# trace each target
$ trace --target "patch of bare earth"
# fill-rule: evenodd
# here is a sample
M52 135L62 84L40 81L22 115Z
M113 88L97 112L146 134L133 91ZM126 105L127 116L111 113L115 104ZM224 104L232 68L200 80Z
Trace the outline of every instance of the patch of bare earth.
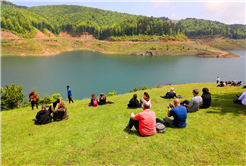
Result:
M43 32L38 31L34 38L34 39L47 38L49 38L42 33Z
M56 37L53 33L48 30L47 29L47 33L51 35L50 36L51 38L55 38Z
M74 38L83 39L81 40L86 40L95 39L93 35L82 33L75 33L71 31L69 32L60 32L59 37Z
M5 31L1 30L1 39L20 39L20 37L12 33L13 32Z

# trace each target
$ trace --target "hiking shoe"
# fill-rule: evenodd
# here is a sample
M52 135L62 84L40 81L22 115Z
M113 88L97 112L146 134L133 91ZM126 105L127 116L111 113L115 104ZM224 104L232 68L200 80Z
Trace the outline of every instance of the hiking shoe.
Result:
M171 103L169 103L169 106L172 108L175 106Z
M126 126L127 131L128 130L132 130L133 129L128 126Z

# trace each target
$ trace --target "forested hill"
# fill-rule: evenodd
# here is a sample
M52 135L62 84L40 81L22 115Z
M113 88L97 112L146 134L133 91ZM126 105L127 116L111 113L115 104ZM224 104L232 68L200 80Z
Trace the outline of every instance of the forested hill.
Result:
M151 17L141 16L115 12L81 6L69 5L53 5L51 6L43 6L31 7L27 9L27 10L42 16L55 25L56 29L55 33L57 34L62 31L87 32L93 34L97 38L104 39L110 36L115 36L136 35L140 34L153 35L157 35L161 36L164 34L175 35L181 31L179 25L171 24L165 21Z
M207 20L189 19L182 20L177 24L167 22L168 18L167 17L157 18L138 15L134 15L109 11L88 7L73 5L59 5L39 6L31 7L19 6L9 2L3 1L1 4L1 29L10 31L21 37L32 37L37 33L37 29L43 32L47 29L57 35L63 31L71 31L79 33L88 33L92 34L99 39L105 39L111 36L130 36L144 34L144 35L169 36L175 36L182 33L190 37L201 36L210 36L212 37L216 35L237 39L238 38L246 38L245 26L235 25L228 25L221 23Z
M218 35L218 36L222 36L234 39L242 39L246 38L246 26L241 24L237 24L229 25L215 21L206 20L200 19L190 18L186 18L188 19L180 20L178 24L182 27L183 31L183 33L189 37L195 37L199 36L212 37Z

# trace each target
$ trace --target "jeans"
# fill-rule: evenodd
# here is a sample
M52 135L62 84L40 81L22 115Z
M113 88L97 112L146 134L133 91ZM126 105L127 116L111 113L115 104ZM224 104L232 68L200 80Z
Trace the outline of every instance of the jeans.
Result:
M173 128L176 126L173 126L173 120L172 120L165 116L164 118L163 116L163 120L164 120L166 125Z
M38 106L37 101L31 101L32 111L35 104L37 109L38 109Z
M72 101L74 104L74 101L72 100L72 96L68 95L69 103Z

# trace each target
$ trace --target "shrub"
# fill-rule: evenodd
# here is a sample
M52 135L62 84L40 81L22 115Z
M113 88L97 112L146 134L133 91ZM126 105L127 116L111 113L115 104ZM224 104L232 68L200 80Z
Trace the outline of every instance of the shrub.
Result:
M116 91L112 91L112 89L108 94L107 96L112 96L116 95Z
M138 88L136 87L134 88L133 89L134 92L138 91Z
M58 40L57 39L53 39L53 41L57 42Z
M157 88L161 88L160 84L159 86L158 84Z
M139 90L147 90L149 88L147 86L143 86L142 88L141 86Z
M14 83L13 82L11 86L10 86L6 84L3 90L2 86L1 89L1 109L4 110L12 109L18 107L23 101L25 97L25 94L22 93L23 86L21 85L20 85L16 87Z
M134 91L130 90L130 94L131 93Z
M52 102L54 102L58 99L61 99L62 101L62 98L60 94L58 93L56 93L52 95Z
M48 104L52 103L52 98L50 97L51 96L46 93L44 96L44 98L40 100L40 103L44 104Z
M150 49L151 50L155 50L157 49L152 46Z

